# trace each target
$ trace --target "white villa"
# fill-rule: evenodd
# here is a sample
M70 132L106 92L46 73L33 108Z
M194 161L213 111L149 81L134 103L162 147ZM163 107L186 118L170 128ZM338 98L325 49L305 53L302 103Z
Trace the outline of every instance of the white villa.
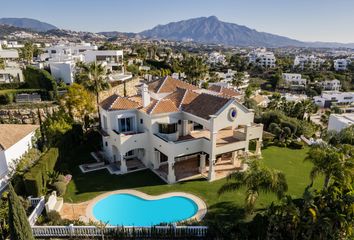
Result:
M323 81L319 83L323 88L324 90L333 91L339 91L341 88L341 82L339 80L335 79L333 80L329 80Z
M40 127L37 125L31 125L9 124L0 124L0 193L7 185L9 176L8 176L16 165L17 161L32 145L32 139L34 136L36 130Z
M338 105L349 105L353 103L354 103L354 92L348 92L330 91L323 91L321 95L322 96L316 96L313 98L316 105L319 105L317 106L327 108L331 107L332 103L334 103Z
M297 88L299 87L304 88L306 85L307 80L302 78L302 76L301 74L289 73L283 73L282 76L283 79L285 80L286 84L293 88Z
M237 87L232 85L234 75L238 72L229 68L226 72L215 72L218 77L220 80L216 82L208 82L208 85L211 87L217 86L219 87L231 89L235 89L233 91L235 92L245 90L249 85L249 74L246 72L244 72L244 77L242 78L241 85ZM238 95L240 95L239 92Z
M218 52L214 52L210 53L208 57L207 62L208 63L212 65L216 64L220 64L225 65L226 63L226 59L225 55L222 54Z
M120 175L135 170L140 167L146 167L151 169L168 183L172 183L197 177L204 177L211 181L224 177L232 171L241 170L243 166L237 157L247 155L250 141L256 140L256 150L254 154L260 155L263 129L263 125L253 123L254 113L232 98L219 95L205 93L195 86L169 77L142 85L141 95L126 97L112 95L100 103L100 113L102 128L103 150L107 159L112 163L116 164Z
M275 67L276 63L276 59L273 52L267 51L265 50L267 49L261 48L263 49L258 49L251 51L248 55L249 63L252 63L262 67L271 68Z
M76 67L76 63L82 61L80 62L88 63L95 62L102 63L105 67L109 74L109 81L124 81L133 77L131 74L125 74L123 64L123 51L97 50L97 46L94 46L89 43L82 43L80 44L65 44L53 46L47 48L45 53L41 55L40 59L46 61L50 68L52 74L56 80L62 80L67 84L71 84L74 82L74 78Z
M0 68L0 84L2 83L23 82L24 80L23 76L22 71L18 62L17 61L19 57L18 51L14 49L2 49L1 44L0 47L0 64L1 62L4 64L4 68Z
M346 58L348 59L336 59L333 61L334 67L335 70L338 71L343 71L347 70L348 65L352 63L351 62L350 58Z
M324 59L317 57L313 55L300 55L295 57L293 66L301 69L305 69L303 68L306 67L313 69L316 69L320 67L325 61Z
M331 114L329 118L328 125L328 131L334 131L339 132L343 129L348 127L354 124L354 113L346 113L344 114Z

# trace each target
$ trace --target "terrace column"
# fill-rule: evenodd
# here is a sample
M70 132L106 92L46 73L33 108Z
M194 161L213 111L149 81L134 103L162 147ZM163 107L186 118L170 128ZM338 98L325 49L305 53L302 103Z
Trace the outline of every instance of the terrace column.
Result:
M176 178L174 169L174 165L175 163L174 158L169 156L168 159L168 174L167 179L170 184L176 182Z
M123 173L127 173L127 169L126 160L124 157L124 154L121 154L120 159L121 157L121 162L120 171Z
M260 139L256 141L256 148L255 153L257 156L261 156L261 150L262 140Z
M202 153L204 154L200 154L200 163L199 172L202 173L205 171L206 161L206 154Z
M213 181L215 178L215 170L216 156L216 152L217 134L218 133L217 130L215 128L215 124L214 124L216 116L215 115L211 115L210 124L211 124L210 133L210 149L209 160L209 164L208 181Z
M153 166L154 169L158 169L160 164L160 152L158 151L154 151L154 155Z
M238 159L238 151L236 151L232 152L232 154L231 161L232 165L235 165L235 163Z

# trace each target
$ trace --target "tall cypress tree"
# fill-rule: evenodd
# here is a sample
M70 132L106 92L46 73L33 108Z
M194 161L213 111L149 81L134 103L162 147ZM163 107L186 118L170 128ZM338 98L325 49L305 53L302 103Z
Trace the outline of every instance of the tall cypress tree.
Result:
M8 197L9 205L9 221L10 239L13 240L34 240L34 239L30 225L27 218L26 213L21 203L19 198L15 192L11 184L9 186L9 193Z

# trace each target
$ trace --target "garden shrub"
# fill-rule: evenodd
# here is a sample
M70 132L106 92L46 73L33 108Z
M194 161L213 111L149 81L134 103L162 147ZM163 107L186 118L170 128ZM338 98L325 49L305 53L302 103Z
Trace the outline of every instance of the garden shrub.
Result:
M24 82L16 82L12 83L4 83L0 84L0 90L11 89L17 89L22 88L26 85L25 84Z
M25 188L28 195L36 196L40 196L42 193L46 192L46 185L48 178L48 177L47 173L53 171L56 163L57 162L59 153L57 148L51 148L43 155L42 156L38 161L24 176Z
M27 195L34 196L40 196L43 191L42 180L42 176L39 171L36 175L32 175L36 172L32 171L30 172L26 172L28 173L24 174L24 182L25 188Z
M49 72L45 70L30 66L27 66L25 70L23 72L26 84L26 87L31 88L45 89L45 90L54 92L54 95L56 95L57 89L57 85L55 80L53 76L51 76Z
M64 182L66 182L67 181L65 176L63 175L59 175L57 179L57 181Z
M65 194L66 190L66 183L62 181L58 181L54 183L53 186L55 191L57 192L58 196L63 196Z
M62 219L60 215L57 211L49 211L51 212L47 213L47 220L52 224L56 224L54 225L59 224L62 220Z
M288 145L289 148L296 149L300 149L304 148L304 144L301 142L295 141L291 141Z

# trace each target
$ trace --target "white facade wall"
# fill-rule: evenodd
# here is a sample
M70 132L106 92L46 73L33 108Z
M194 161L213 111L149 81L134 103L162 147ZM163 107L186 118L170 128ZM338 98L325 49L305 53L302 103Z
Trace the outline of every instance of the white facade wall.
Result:
M343 129L348 127L354 124L354 113L350 114L331 114L329 118L328 127L328 131L334 131L339 132Z
M1 150L0 153L0 176L3 176L3 174L6 174L14 168L17 160L32 147L32 138L34 137L35 133L36 132L32 132L25 137L9 148L5 150Z
M50 66L50 70L52 75L57 81L61 80L65 82L67 84L72 84L74 81L75 63L72 61L67 61L63 62L51 62L49 66Z

